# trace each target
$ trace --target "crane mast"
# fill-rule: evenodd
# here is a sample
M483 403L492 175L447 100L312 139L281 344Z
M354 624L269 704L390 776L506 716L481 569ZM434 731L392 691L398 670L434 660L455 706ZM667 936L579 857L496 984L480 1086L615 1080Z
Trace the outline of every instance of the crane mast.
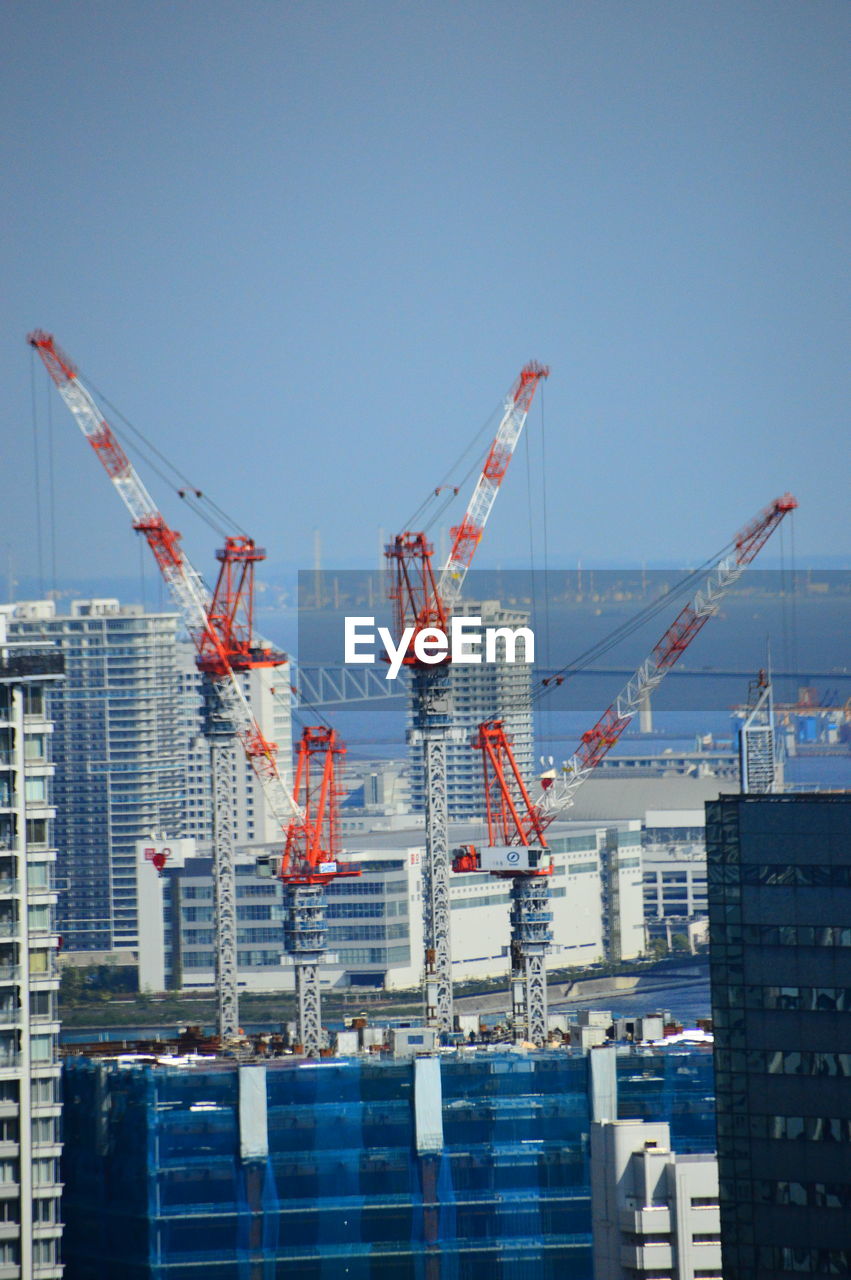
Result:
M447 1035L454 1030L451 960L450 890L446 743L460 738L454 724L448 660L432 665L420 661L413 650L417 633L434 626L444 631L453 606L457 603L466 573L474 556L539 383L550 370L533 362L524 367L506 399L503 416L462 522L452 530L453 547L437 583L432 566L433 548L423 533L403 532L384 551L392 571L390 598L394 602L396 633L401 637L407 624L415 631L403 661L412 673L413 722L408 740L423 745L426 854L423 875L426 1023Z
M221 569L212 596L182 550L179 533L169 527L72 364L50 335L38 330L27 338L43 361L54 383L101 461L130 514L134 528L145 536L179 609L196 651L196 664L203 677L205 732L210 748L213 811L213 853L217 1028L223 1040L238 1035L237 919L234 856L233 813L239 743L263 789L266 802L286 837L286 865L283 874L286 919L302 925L285 929L284 942L291 945L299 1003L300 1038L309 1056L319 1054L321 1031L317 967L324 950L324 932L309 928L309 920L322 912L323 885L336 874L360 874L328 853L320 863L318 843L304 844L309 816L289 791L278 767L275 744L266 739L252 712L239 678L248 671L286 663L286 657L253 633L254 565L266 556L249 537L229 537L218 555ZM333 750L338 755L343 749L335 739ZM333 789L328 794L329 804L337 799Z
M309 1058L319 1057L322 1046L320 966L326 954L325 888L333 879L361 875L361 868L341 859L339 804L341 792L338 761L345 755L345 748L333 729L327 726L306 726L299 743L294 791L297 812L286 827L284 847L280 856L261 855L256 862L258 874L277 877L282 883L284 904L284 949L294 968L299 1048Z
M490 848L479 851L469 845L454 851L453 870L457 872L483 871L511 880L511 977L516 1037L543 1044L547 1031L547 994L544 958L550 940L549 881L553 864L545 865L546 828L570 804L579 788L621 736L649 692L655 689L719 606L723 598L787 514L797 506L797 500L789 493L775 500L736 535L729 552L716 563L691 601L683 608L623 690L583 738L573 757L564 765L564 777L545 790L539 801L532 803L515 762L509 738L500 719L482 723L472 745L482 752ZM616 877L617 867L609 865L606 873Z

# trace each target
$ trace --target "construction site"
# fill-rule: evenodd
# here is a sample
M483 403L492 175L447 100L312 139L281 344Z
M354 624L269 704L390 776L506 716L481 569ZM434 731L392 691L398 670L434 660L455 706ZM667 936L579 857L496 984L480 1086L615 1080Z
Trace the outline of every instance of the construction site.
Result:
M577 830L568 822L574 799L797 502L789 493L774 499L736 532L721 554L684 577L680 591L644 608L642 622L663 617L662 635L625 685L582 734L571 757L537 772L515 755L512 728L497 711L465 736L456 717L445 637L464 611L464 584L547 366L530 361L512 384L471 495L442 564L425 530L405 528L385 547L395 646L410 705L409 743L419 752L424 818L414 846L391 831L344 840L340 806L345 743L325 719L303 726L291 768L245 693L251 673L283 671L288 656L255 630L255 570L266 554L244 533L226 537L214 588L206 587L73 364L50 335L37 330L28 338L152 553L192 644L203 693L212 825L211 858L202 865L165 834L148 842L138 864L140 921L175 920L181 901L204 901L204 877L211 879L209 935L196 949L212 955L217 1018L214 1030L130 1054L70 1055L65 1062L65 1252L69 1276L183 1280L201 1271L224 1277L554 1277L592 1277L588 1134L592 1119L665 1118L681 1151L710 1151L715 1144L710 1036L684 1044L662 1018L627 1034L608 1013L569 1019L548 1007L548 967L604 960L614 965L645 952L640 835L626 828ZM396 963L399 986L420 985L422 1016L375 1035L361 1020L331 1032L323 1023L322 978L340 965L335 934L347 913L376 919L395 893L394 922L362 937L399 940L397 953L349 959L367 983ZM277 958L291 975L296 997L295 1026L250 1039L241 1032L238 903L247 884L273 886L283 905ZM508 996L499 1044L456 1007L453 987L462 977L489 976L501 956ZM764 681L742 712L749 792L775 788L773 728ZM236 781L248 767L277 825L277 839L248 864L234 834ZM447 753L463 747L477 761L479 825L451 823L447 795ZM192 964L189 937L179 957L160 931L139 948L156 990L185 981ZM563 684L567 667L535 683L533 704ZM568 953L564 939L569 919L584 913L590 923Z

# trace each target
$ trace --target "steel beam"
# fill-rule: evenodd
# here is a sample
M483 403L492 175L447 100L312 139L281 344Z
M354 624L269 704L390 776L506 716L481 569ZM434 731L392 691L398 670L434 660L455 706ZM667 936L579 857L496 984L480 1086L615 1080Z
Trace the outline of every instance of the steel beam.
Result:
M284 890L284 945L295 966L295 981L297 997L298 1039L304 1054L310 1058L318 1058L323 1044L319 968L324 955L326 930L324 913L325 903L324 887L319 884L286 884Z
M449 879L450 875L447 790L446 741L454 735L451 726L451 703L448 666L427 667L413 670L413 704L414 722L411 736L422 743L425 775L425 832L426 854L423 875L426 1023L447 1035L454 1030Z
M239 1033L236 900L234 857L233 809L236 785L237 738L231 733L213 734L209 736L213 803L212 826L213 833L214 939L217 1017L217 1032L223 1041L237 1037Z

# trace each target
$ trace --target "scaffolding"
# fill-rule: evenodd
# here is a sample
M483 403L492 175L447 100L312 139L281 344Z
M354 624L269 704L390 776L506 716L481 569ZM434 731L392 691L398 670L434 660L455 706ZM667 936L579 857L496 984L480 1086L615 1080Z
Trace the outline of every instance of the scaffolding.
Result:
M589 1056L565 1051L519 1053L483 1051L397 1061L366 1058L299 1060L284 1058L247 1066L217 1059L186 1065L130 1065L72 1057L65 1063L65 1257L77 1280L119 1275L125 1280L186 1280L203 1272L215 1280L330 1279L345 1275L356 1280L489 1280L496 1275L513 1280L592 1280L591 1219L587 1136L590 1123ZM669 1121L677 1149L714 1149L711 1053L626 1050L617 1052L621 1115L653 1114Z

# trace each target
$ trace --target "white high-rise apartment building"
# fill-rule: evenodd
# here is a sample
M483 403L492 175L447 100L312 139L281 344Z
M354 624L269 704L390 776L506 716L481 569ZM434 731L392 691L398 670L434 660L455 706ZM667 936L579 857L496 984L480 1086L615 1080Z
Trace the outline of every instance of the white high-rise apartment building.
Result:
M203 736L202 679L196 668L194 648L188 640L177 645L180 689L182 732L188 744L181 834L203 842L211 840L210 748ZM280 771L288 786L292 785L292 740L290 666L288 662L276 667L262 667L238 676L247 701L266 737L276 744ZM276 819L267 806L262 787L248 762L240 755L237 759L233 819L234 842L241 845L276 842L282 836Z
M720 1213L717 1157L711 1153L679 1154L671 1150L668 1123L625 1119L591 1123L591 1164L594 1280L721 1280Z
M67 951L136 950L138 943L136 842L155 836L209 838L211 827L209 749L203 737L201 686L191 644L178 639L182 623L176 612L146 613L140 605L121 605L117 599L77 600L61 615L52 600L1 606L11 639L56 642L65 656L64 686L51 696L50 713L55 722L57 885L59 892L59 930ZM290 666L260 669L240 677L247 698L266 736L278 744L282 773L291 778ZM242 844L273 841L280 835L249 764L238 755L233 822L235 839Z
M54 641L65 657L66 678L62 688L50 697L50 712L55 724L54 741L59 927L67 950L102 951L135 947L137 940L135 841L153 831L179 831L185 773L186 745L176 711L178 696L176 653L178 618L174 613L145 613L141 606L122 606L117 599L74 600L68 613L58 614L53 600L6 605L9 637L24 641Z
M482 816L484 809L481 754L469 746L479 724L487 719L498 718L504 722L520 772L528 784L534 774L534 749L531 701L531 666L524 662L508 663L505 659L504 645L497 646L498 660L492 663L450 665L450 682L453 701L453 724L460 733L460 740L446 745L448 814L451 820L464 820ZM529 611L505 608L497 601L463 601L455 612L481 618L482 627L524 627L529 625ZM424 810L422 745L412 744L410 748L412 806L416 812ZM518 647L518 655L523 653L522 642Z
M0 1276L5 1280L57 1280L62 1274L59 1158L61 1154L57 994L59 984L56 956L58 941L54 922L56 898L51 879L54 861L51 746L52 726L47 715L47 690L61 681L63 662L58 650L5 643L4 619L0 616Z

